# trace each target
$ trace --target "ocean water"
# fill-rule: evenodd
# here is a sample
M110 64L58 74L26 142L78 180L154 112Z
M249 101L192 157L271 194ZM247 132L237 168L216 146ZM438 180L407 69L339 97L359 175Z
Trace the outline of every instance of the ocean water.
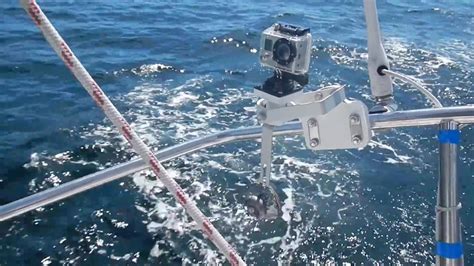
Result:
M277 20L311 27L314 43L308 91L330 84L345 84L348 95L372 105L368 84L366 38L362 1L222 1L45 1L39 3L76 54L140 135L156 150L225 129L257 125L252 88L265 80L272 72L259 66L257 54L260 32ZM249 264L263 265L286 264L302 265L331 262L404 263L433 263L438 154L435 127L392 130L379 133L364 150L312 152L305 148L301 137L277 137L274 150L273 181L283 202L283 217L273 221L257 221L244 211L242 196L255 181L259 168L259 142L241 142L208 149L165 163L166 167ZM137 157L53 52L17 1L0 1L0 205ZM190 219L149 171L144 171L7 221L0 223L0 265L106 265L157 264L161 265L226 264L225 259L201 234ZM378 0L385 45L393 68L422 80L446 106L473 104L474 28L474 3L470 1ZM466 265L474 265L474 133L470 126L463 129L459 169ZM415 90L397 81L396 98L401 110L425 108L430 104Z

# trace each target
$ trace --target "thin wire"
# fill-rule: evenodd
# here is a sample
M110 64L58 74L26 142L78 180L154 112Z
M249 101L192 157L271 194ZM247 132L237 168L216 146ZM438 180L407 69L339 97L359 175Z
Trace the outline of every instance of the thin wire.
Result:
M393 77L397 78L410 84L417 88L420 92L424 94L432 103L435 109L436 108L442 108L443 106L439 100L427 89L421 84L411 77L405 75L400 73L389 70L384 69L383 68L382 73L387 74ZM469 125L467 124L462 124L464 125L459 125L459 131Z
M382 69L382 73L387 74L391 76L399 79L415 87L430 100L433 105L434 108L442 108L443 106L439 100L426 88L420 83L413 78L397 72L389 70L384 69L383 71Z

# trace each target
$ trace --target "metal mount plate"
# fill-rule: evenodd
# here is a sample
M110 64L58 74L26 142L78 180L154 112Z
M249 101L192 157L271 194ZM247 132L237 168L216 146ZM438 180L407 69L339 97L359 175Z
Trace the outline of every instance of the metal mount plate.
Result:
M315 150L330 150L341 149L362 148L366 146L371 139L372 135L368 118L368 111L366 106L360 101L355 101L345 100L326 114L304 117L300 119L303 126L303 131L307 148Z

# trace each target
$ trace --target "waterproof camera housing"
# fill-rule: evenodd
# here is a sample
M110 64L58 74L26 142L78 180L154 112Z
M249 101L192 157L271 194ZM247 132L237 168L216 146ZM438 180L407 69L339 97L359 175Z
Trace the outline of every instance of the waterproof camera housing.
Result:
M282 23L277 23L263 31L261 40L260 61L262 65L295 75L303 75L307 73L309 69L312 41L312 37L309 28L305 28L293 25Z

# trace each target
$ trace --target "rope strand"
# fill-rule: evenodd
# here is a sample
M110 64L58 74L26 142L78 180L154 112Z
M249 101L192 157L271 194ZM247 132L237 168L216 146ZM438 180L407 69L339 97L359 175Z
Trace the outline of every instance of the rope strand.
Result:
M160 180L197 224L205 236L211 240L226 257L232 265L246 265L242 259L216 229L209 220L197 207L194 201L190 199L175 180L171 178L165 169L151 151L149 147L144 143L116 108L103 91L87 71L54 27L38 5L35 0L21 0L22 6L39 28L48 42L58 55L64 62L73 74L119 131L131 145L134 150L139 154L152 170L156 177Z

